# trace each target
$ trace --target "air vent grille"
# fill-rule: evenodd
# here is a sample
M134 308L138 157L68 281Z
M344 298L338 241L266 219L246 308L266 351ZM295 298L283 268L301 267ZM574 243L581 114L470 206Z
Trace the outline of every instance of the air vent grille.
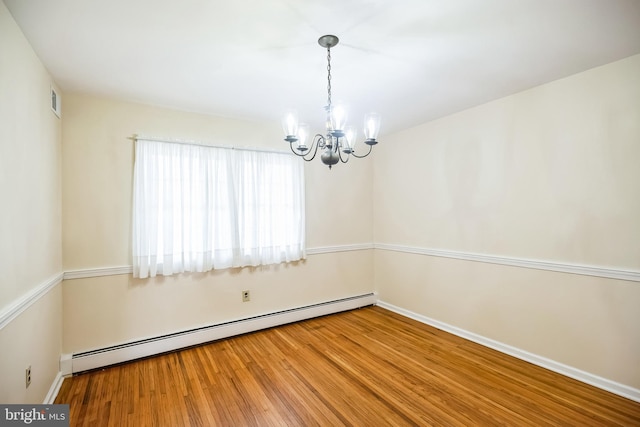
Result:
M51 108L52 110L58 118L60 118L61 108L61 100L56 90L52 87L50 91L51 95L50 97L51 101Z

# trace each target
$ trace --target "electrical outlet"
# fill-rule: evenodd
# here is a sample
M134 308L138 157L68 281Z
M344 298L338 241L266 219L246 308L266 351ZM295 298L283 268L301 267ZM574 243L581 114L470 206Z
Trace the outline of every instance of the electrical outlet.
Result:
M31 366L29 366L26 368L25 377L25 383L27 389L30 386L31 382Z
M248 290L244 290L246 291L242 291L242 301L245 302L249 302L250 300L250 291Z

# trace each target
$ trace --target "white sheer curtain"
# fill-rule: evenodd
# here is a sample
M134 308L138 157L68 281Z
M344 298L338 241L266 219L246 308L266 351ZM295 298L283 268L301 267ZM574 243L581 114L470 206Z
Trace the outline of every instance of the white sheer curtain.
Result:
M158 274L169 275L186 271L199 272L215 269L287 262L305 258L304 172L302 162L297 157L284 153L263 152L144 140L136 140L134 175L132 242L134 277L144 278Z

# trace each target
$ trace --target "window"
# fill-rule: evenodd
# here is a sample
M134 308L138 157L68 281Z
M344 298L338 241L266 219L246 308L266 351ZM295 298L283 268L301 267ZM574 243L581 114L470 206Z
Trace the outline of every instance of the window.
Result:
M223 268L249 266L295 261L305 257L304 175L301 159L287 153L264 152L178 143L171 143L137 139L136 144L134 174L132 242L134 277L153 277L157 274L170 275L186 271L199 272Z

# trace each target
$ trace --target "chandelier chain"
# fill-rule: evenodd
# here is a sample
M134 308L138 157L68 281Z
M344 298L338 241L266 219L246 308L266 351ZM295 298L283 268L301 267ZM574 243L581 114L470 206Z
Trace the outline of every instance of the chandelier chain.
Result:
M328 81L327 85L328 95L328 106L330 109L331 105L331 57L330 48L327 48L327 66L328 76L327 81Z

